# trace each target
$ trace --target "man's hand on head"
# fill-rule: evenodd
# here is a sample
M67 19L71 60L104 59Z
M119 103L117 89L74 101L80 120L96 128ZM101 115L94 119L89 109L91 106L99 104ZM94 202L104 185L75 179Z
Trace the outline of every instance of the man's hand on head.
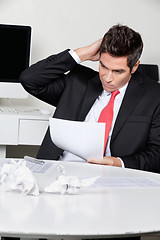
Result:
M81 60L82 61L88 61L86 60L94 61L98 61L99 59L99 51L102 40L103 39L100 39L98 40L92 44L88 46L79 48L75 50L75 51Z
M87 160L88 163L99 164L104 165L108 165L113 166L122 167L122 164L119 158L113 157L103 157L103 159L91 158Z

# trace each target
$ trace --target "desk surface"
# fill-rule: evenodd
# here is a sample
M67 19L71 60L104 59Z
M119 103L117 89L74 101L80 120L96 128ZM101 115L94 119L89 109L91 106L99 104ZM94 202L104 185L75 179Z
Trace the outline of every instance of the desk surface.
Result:
M14 236L40 238L54 238L59 239L76 237L77 239L84 238L106 238L127 235L131 235L135 236L154 232L159 234L160 230L160 188L108 188L99 190L81 191L79 195L65 195L41 193L39 196L24 196L18 193L0 193L0 213L1 217L0 232L0 236ZM113 167L109 167L80 163L73 163L72 165L64 163L66 167L68 174L72 174L82 176L98 176L98 175L110 177L148 177L160 181L160 175L146 172L128 169L124 169ZM44 181L42 177L40 181Z

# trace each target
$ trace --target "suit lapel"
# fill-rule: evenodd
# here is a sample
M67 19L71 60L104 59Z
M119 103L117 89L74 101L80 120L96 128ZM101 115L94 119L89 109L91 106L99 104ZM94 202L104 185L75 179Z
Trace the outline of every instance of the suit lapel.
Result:
M86 93L85 94L83 103L81 107L79 118L78 120L83 121L88 113L93 104L94 104L95 100L96 100L103 90L101 83L101 82L98 75L92 79L88 81L88 86L86 90Z
M142 78L136 79L136 73L134 77L133 75L129 83L123 100L117 117L112 135L111 142L112 142L119 132L131 114L138 103L144 91L143 83L144 83Z
M144 83L143 78L140 77L138 73L135 73L132 77L129 83L123 100L117 117L112 135L111 142L112 142L119 132L127 120L138 103L142 95L144 90L144 86L143 85ZM101 93L103 89L98 75L92 79L88 82L88 86L85 94L83 103L81 107L78 121L84 121L85 118L95 101Z

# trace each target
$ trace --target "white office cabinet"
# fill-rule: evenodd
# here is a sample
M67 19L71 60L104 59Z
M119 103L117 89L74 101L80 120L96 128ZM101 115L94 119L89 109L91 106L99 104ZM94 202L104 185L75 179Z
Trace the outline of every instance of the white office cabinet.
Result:
M19 126L18 125L18 120L16 115L2 115L1 113L0 118L0 145L16 145L18 144L18 140L17 135Z
M41 145L41 143L43 139L45 134L48 127L49 122L48 120L30 119L20 119L19 128L19 134L18 143L21 145Z
M23 112L23 111L16 113L11 113L1 112L0 115L0 157L5 157L6 155L6 146L9 145L32 145L37 146L41 145L42 142L49 124L49 118L53 113L46 115L48 114L42 114L40 111L37 110L28 112L30 111Z

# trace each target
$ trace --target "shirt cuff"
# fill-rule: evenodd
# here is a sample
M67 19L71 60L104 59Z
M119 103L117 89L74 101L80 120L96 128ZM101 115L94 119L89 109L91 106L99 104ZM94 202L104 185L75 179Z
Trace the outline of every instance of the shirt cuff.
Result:
M121 162L122 166L122 168L126 168L125 167L123 160L121 158L117 157Z
M80 64L82 62L78 55L77 54L74 50L70 50L69 53L78 64Z

